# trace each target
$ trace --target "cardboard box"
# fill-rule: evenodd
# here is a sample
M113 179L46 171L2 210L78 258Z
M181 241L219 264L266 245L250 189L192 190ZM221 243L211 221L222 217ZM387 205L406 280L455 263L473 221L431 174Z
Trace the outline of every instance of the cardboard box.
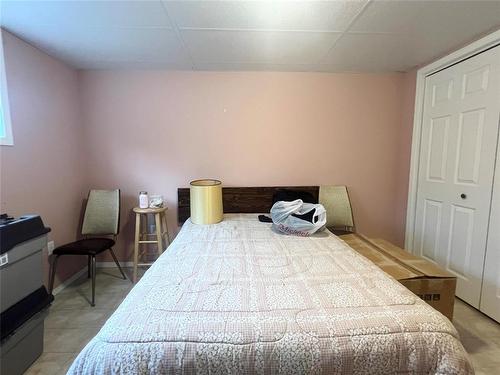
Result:
M351 247L359 253L369 259L387 273L393 277L410 290L452 321L455 296L456 282L456 276L444 270L440 267L433 263L420 257L414 255L382 239L371 239L359 234L348 234L339 236Z

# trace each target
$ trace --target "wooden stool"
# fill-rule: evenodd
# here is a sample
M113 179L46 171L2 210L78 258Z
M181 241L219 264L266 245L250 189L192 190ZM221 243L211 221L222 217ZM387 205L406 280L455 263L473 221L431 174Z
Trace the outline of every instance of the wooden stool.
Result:
M146 251L139 252L140 248L140 244L150 245L155 243L157 246L158 257L163 251L163 235L167 237L168 244L170 244L170 240L167 223L166 213L167 207L159 208L142 208L136 207L132 209L136 215L134 254L133 280L134 284L137 280L137 272L138 266L151 266L153 263L139 263L139 259L143 257ZM155 223L155 233L148 233L147 228L147 217L148 213L154 215ZM144 226L143 230L141 231L141 215L145 215L143 222ZM147 236L155 236L156 240L149 240Z

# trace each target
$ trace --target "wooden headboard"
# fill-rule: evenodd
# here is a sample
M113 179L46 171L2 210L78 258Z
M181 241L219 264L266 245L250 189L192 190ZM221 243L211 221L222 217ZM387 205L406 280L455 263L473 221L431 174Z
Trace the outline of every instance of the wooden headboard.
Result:
M310 192L317 202L319 195L319 186L281 186L277 187L222 187L223 203L223 207L224 213L264 213L269 212L272 206L274 193L279 189L296 190ZM183 224L190 216L190 188L178 188L178 221L179 225Z

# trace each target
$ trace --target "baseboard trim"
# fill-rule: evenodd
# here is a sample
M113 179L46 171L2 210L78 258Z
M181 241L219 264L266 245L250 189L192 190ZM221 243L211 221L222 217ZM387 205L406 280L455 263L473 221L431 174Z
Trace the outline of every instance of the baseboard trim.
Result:
M97 268L116 268L116 263L111 261L106 261L104 262L97 262L96 265ZM127 261L129 262L120 262L120 266L123 267L133 267L133 262L131 261Z
M78 279L83 276L87 274L87 266L80 270L60 284L53 290L52 295L56 295L61 292ZM116 262L96 262L96 268L116 268ZM120 262L120 267L133 267L133 261L127 262Z
M87 273L87 267L84 267L84 268L77 272L72 276L67 279L61 283L55 288L53 290L51 294L56 295L62 291L67 287L85 274Z

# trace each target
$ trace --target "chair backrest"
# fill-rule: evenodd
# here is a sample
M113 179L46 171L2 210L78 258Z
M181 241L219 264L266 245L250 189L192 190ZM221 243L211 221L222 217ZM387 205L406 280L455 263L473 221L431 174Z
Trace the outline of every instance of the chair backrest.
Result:
M350 201L346 186L320 186L319 193L319 201L325 208L327 212L327 228L343 229L351 231L354 231L354 220Z
M114 190L91 190L89 193L85 211L82 229L82 235L117 235L119 231L120 203L120 189Z

